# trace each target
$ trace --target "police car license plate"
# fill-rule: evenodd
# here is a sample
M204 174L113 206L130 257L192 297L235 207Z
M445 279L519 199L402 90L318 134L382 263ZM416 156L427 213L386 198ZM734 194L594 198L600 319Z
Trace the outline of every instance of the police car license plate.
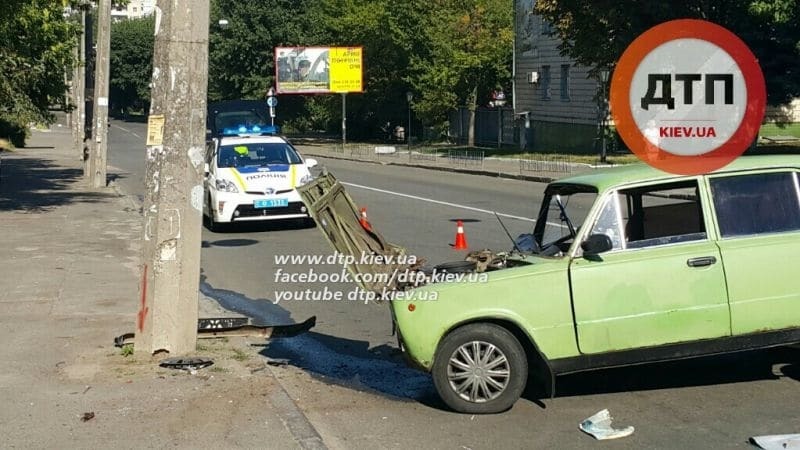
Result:
M262 199L254 201L254 208L267 208L284 207L288 207L288 199L284 198L279 199Z

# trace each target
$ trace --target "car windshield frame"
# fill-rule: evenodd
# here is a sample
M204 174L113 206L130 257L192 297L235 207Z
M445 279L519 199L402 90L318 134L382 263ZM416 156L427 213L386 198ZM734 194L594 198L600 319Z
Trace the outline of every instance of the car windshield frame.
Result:
M299 154L293 146L286 142L258 142L254 143L241 143L220 145L217 157L217 167L224 168L267 167L275 165L284 165L303 164L303 161Z
M535 253L544 254L555 256L566 254L566 250L574 244L575 239L579 233L582 226L589 217L591 209L599 196L599 191L595 186L570 183L554 183L547 186L534 228L533 237L535 244ZM582 216L576 215L572 205L573 195L588 194L592 196L591 201L587 202L586 214ZM560 225L552 222L552 215L554 211L558 214ZM547 251L555 246L559 248L559 252ZM560 237L550 239L549 236L556 234ZM554 234L552 230L557 228L559 232Z

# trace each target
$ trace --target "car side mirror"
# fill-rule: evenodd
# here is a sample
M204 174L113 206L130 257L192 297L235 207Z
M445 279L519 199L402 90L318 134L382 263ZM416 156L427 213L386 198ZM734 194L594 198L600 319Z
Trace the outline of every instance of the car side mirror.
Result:
M315 159L311 158L307 158L305 161L306 166L309 168L316 167L314 166L318 165L318 161Z
M605 234L591 234L581 245L581 249L583 250L584 254L590 256L599 254L610 250L614 247L610 237Z

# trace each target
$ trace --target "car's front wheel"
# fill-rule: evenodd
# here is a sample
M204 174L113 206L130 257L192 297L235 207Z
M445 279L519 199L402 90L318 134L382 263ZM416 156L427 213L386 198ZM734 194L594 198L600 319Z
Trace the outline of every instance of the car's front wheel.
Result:
M528 363L525 352L516 337L503 327L487 323L478 323L464 326L453 331L444 338L437 350L432 371L434 383L441 398L449 407L458 412L474 414L503 412L508 409L517 401L524 390L528 374Z
M208 216L206 216L208 230L212 232L219 232L221 227L219 222L215 221L214 216L214 211L212 208L212 203L210 195L207 202L208 204Z

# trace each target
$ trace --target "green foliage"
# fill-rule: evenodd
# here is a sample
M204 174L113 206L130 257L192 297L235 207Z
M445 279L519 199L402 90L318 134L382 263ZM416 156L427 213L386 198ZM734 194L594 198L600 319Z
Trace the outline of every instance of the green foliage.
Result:
M132 344L126 344L121 347L121 355L124 357L128 357L133 355L134 353L134 345Z
M305 0L301 1L257 0L249 3L232 0L212 0L210 43L209 100L241 98L262 98L274 81L274 46L363 46L365 92L347 95L348 137L357 139L377 136L388 123L392 125L406 125L408 107L406 92L413 91L415 117L429 125L438 126L444 122L447 111L463 103L475 101L499 85L509 87L512 44L512 4L504 0L469 0L463 3L452 0ZM278 120L287 127L299 131L340 131L342 97L335 95L293 95L281 97ZM219 28L218 21L223 18L229 21L226 29Z
M677 0L669 2L642 2L638 0L600 0L589 2L578 0L536 0L534 8L535 12L554 25L555 32L563 41L561 50L583 65L591 67L612 67L627 46L640 34L652 26L669 20L683 18L698 18L717 23L729 29L745 41L759 60L767 83L768 101L772 104L781 104L794 97L800 96L800 0L723 0L711 2L706 0Z
M151 76L154 40L154 15L138 19L134 19L113 23L111 28L110 81L110 95L112 112L127 112L131 110L147 112L149 108L151 94L149 84Z
M364 46L365 93L347 96L347 110L350 123L355 119L360 126L354 130L350 127L347 135L358 137L375 136L387 123L406 126L408 105L405 92L411 92L414 98L411 105L417 119L429 126L440 127L448 111L461 104L468 103L475 104L479 96L486 95L497 86L509 86L513 31L512 24L513 10L511 2L503 0L470 0L463 2L452 0L319 0L309 15L324 28L321 37L327 37L323 45ZM338 117L332 110L330 117Z
M434 122L444 114L462 103L474 109L479 101L484 98L496 87L509 87L513 35L513 11L508 2L501 0L441 0L434 2L435 8L426 7L429 3L418 1L420 18L428 51L412 55L410 63L411 74L406 78L421 96L415 100L414 109L429 122Z
M274 47L281 45L309 45L314 43L312 32L313 28L304 17L313 0L254 0L245 2L237 0L211 0L211 24L209 38L209 101L232 99L264 99L269 87L274 84ZM228 26L222 29L218 24L220 19L228 19Z
M30 122L51 123L55 117L48 111L51 104L63 99L66 89L64 81L65 73L70 73L74 63L73 50L76 44L79 29L77 24L64 17L64 2L57 0L5 0L0 7L0 36L6 37L0 49L0 134L16 140L24 136L24 130Z

